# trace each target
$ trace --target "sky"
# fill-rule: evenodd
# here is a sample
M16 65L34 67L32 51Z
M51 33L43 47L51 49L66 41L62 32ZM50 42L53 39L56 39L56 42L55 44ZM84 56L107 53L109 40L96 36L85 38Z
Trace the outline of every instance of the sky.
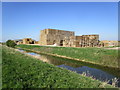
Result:
M40 36L40 30L42 30L48 28L57 29L61 30L74 31L76 36L77 35L97 34L101 35L100 36L100 40L118 40L118 3L116 2L3 2L2 5L2 41L4 42L9 39L15 40L16 39L31 38L38 41Z

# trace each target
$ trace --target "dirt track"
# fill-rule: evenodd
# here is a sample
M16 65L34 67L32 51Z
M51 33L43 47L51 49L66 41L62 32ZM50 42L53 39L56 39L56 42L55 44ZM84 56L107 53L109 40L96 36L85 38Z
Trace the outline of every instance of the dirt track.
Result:
M103 48L106 49L111 49L116 50L120 50L120 47L115 47L113 48Z

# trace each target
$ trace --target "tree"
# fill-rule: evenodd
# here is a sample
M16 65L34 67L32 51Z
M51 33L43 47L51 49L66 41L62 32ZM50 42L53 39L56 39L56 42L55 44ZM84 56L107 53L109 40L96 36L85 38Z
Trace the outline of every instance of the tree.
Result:
M14 48L16 45L16 43L12 40L8 40L7 42L6 40L6 44L9 48L10 47Z

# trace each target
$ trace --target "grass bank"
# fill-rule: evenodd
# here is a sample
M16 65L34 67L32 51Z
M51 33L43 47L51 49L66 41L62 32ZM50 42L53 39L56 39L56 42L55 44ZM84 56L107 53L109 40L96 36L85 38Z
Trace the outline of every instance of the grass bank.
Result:
M81 48L65 47L55 47L45 46L41 46L25 45L18 45L15 47L27 49L34 51L53 54L64 56L73 58L79 60L83 61L97 64L106 66L111 67L119 68L118 63L118 50L109 50L101 48Z
M92 78L83 76L65 69L54 66L43 62L39 60L29 56L21 53L22 52L15 51L14 49L3 46L2 51L3 60L2 63L2 87L5 88L101 88L99 87L106 88L112 88L114 87L103 82L101 82L97 80L93 80Z

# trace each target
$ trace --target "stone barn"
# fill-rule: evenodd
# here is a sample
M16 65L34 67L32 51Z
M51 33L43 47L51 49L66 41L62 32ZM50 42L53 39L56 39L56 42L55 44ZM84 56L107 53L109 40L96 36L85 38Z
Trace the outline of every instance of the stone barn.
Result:
M89 35L75 36L75 33L71 31L58 30L54 29L43 29L45 30L41 30L40 33L40 45L53 45L58 46L73 47L99 47L104 46L102 42L101 44L99 40L99 35L95 34L91 35Z
M94 47L99 45L99 35L84 35L80 36L72 36L69 38L65 38L64 42L64 46L69 47Z
M24 38L23 40L23 44L35 44L35 40L33 40L30 38Z
M70 31L59 30L55 29L43 29L45 30L41 30L40 33L40 45L50 45L63 46L64 39L65 37L70 38L72 36L74 36L74 32Z

